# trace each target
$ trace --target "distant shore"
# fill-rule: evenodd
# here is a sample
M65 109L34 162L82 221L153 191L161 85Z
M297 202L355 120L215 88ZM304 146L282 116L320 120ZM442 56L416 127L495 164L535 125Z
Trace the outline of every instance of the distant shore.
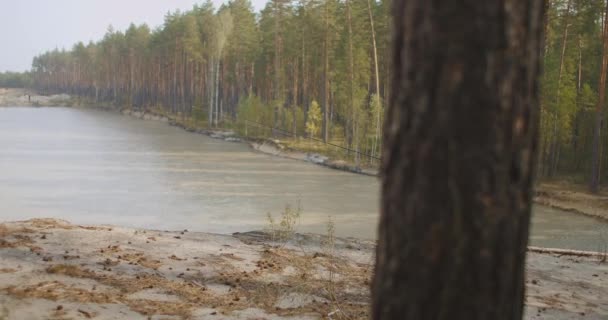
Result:
M337 239L331 243L326 237L315 235L296 235L283 241L272 241L269 234L260 232L224 235L202 233L158 231L107 226L85 226L52 219L36 219L27 221L0 224L0 319L94 318L98 319L208 319L217 316L221 319L291 319L314 319L329 318L337 312L350 319L368 319L370 298L369 287L373 270L374 242L349 239ZM529 252L527 266L527 319L537 319L546 316L552 319L604 319L608 314L608 264L599 262L600 256L592 256Z
M73 104L71 96L66 94L44 95L38 93L27 89L0 88L0 107L10 107L8 106L19 107L27 106L34 107L69 106Z

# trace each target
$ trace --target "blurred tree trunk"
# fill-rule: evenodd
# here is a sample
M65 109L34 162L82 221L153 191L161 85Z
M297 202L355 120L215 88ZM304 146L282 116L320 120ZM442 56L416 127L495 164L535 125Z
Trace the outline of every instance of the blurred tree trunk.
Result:
M539 76L544 4L542 0L496 0L455 2L451 1L395 0L393 7L393 76L390 103L385 126L383 152L381 216L373 288L373 319L522 319L524 298L524 267L528 237L537 149L539 106Z

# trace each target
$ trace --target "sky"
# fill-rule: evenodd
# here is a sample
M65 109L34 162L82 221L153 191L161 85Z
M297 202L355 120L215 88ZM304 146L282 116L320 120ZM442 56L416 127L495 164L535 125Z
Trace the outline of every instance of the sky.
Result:
M111 24L116 30L125 30L131 22L138 24L146 23L152 28L162 25L166 13L170 11L191 9L194 5L204 0L49 0L0 0L3 6L0 12L0 72L9 71L23 71L30 70L33 57L48 50L65 48L69 49L80 40L86 43L90 40L96 41L102 38ZM251 0L255 10L259 12L265 4L267 0ZM218 7L224 0L212 0Z

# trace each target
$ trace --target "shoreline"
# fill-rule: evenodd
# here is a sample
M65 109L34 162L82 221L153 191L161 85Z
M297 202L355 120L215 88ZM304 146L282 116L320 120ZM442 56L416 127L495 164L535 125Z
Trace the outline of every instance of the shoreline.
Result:
M560 210L583 215L597 219L603 222L608 222L608 195L604 192L597 194L590 194L583 187L567 183L559 182L545 182L539 184L536 188L535 193L534 202L547 207Z
M332 311L343 314L334 318L369 319L370 289L375 242L351 239L337 238L333 241L323 235L297 234L282 241L273 241L267 232L252 232L224 235L183 231L179 232L159 231L108 226L75 225L65 221L52 219L35 219L27 221L0 223L0 318L13 319L83 318L102 319L252 319L312 319L331 318ZM526 319L604 319L608 314L608 265L598 263L598 257L566 256L561 253L545 253L528 250L527 277Z
M222 139L229 142L246 142L253 150L263 153L288 159L303 161L337 170L369 176L378 176L379 171L375 168L360 168L341 160L332 159L322 154L306 152L289 148L281 144L280 140L266 139L258 139L240 136L233 131L220 128L212 129L193 127L186 124L178 116L164 115L147 109L141 110L130 108L121 108L106 106L100 103L96 105L66 94L44 96L28 89L10 89L0 88L0 107L14 106L19 107L55 107L59 106L88 108L119 112L125 115L144 120L160 121L192 133L203 134L216 139Z
M239 142L248 144L253 151L262 153L271 156L310 163L336 170L373 177L379 177L379 170L369 169L360 169L352 167L342 161L332 160L325 156L318 154L289 149L276 140L268 139L249 139L245 137L238 136L234 131L198 129L188 126L162 115L157 114L149 111L136 111L129 109L124 109L119 112L125 115L131 116L139 119L165 122L172 126L178 127L188 132L205 135L215 139L220 139L229 142ZM565 201L555 201L554 192L549 192L548 183L540 183L535 189L534 203L551 208L582 215L598 219L604 222L608 222L608 205L604 208L597 206L576 206L575 204L579 199L572 198ZM562 186L555 191L558 193L568 193L572 186ZM605 198L608 200L608 195L604 196L587 195L587 197L594 198L601 200Z
M255 151L269 155L294 160L303 161L336 170L376 177L378 176L378 170L372 169L364 169L351 166L345 162L340 160L334 160L321 154L305 152L298 150L293 150L281 144L280 140L266 139L257 139L241 136L232 130L216 129L204 129L191 127L175 119L148 110L142 111L125 108L120 110L121 114L144 120L159 121L167 123L172 126L178 127L188 132L192 133L205 135L215 139L224 140L228 142L241 142L246 143Z
M21 88L18 89L14 88L0 88L0 107L54 107L66 105L67 106L74 106L71 95L63 94L43 95L29 89Z

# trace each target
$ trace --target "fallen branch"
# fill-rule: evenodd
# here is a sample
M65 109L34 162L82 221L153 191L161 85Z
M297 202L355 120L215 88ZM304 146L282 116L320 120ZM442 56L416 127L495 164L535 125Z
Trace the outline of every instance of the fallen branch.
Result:
M589 251L572 250L566 249L548 248L529 246L527 251L531 252L547 254L554 254L567 256L590 257L596 257L600 258L607 257L608 253Z
M92 314L88 312L81 309L78 309L77 311L88 319L91 319L93 317Z
M196 280L192 280L191 283L201 288L206 290L206 287L197 281Z

